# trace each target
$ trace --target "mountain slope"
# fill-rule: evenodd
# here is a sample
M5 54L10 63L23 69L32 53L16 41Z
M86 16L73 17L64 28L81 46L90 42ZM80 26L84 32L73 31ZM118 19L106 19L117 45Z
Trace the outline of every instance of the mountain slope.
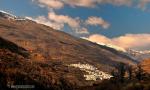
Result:
M141 63L143 70L150 74L150 59L146 59L141 62Z
M65 89L73 90L76 86L73 84L77 82L83 84L84 81L83 80L77 81L78 80L77 77L79 78L83 78L79 76L81 75L75 74L75 72L81 73L80 72L79 70L69 69L64 65L59 62L47 62L43 63L33 62L32 60L28 60L28 59L22 56L22 54L18 54L18 51L21 52L21 51L19 48L16 52L14 51L10 51L10 47L11 47L12 48L14 47L21 48L18 46L12 43L7 43L3 42L3 44L7 46L11 46L9 47L4 48L0 47L0 89L3 90L8 90L12 87L14 87L11 85L30 85L35 88L33 89L36 90L38 89L43 90L48 90L46 89L55 90L59 90ZM65 74L65 76L61 76L64 74ZM3 41L5 41L4 38Z
M110 66L114 66L117 62L134 63L131 59L122 57L120 54L120 56L115 53L111 50L106 49L105 47L101 47L98 45L85 40L79 39L71 36L63 32L58 31L51 28L47 26L39 24L35 22L29 20L17 21L19 20L0 18L0 36L10 41L11 41L20 46L31 52L33 59L38 59L35 57L40 56L41 56L41 60L57 60L62 61L68 63L72 63L83 62L81 63L87 62L91 63L96 62L98 62L104 65L106 64Z
M3 38L0 37L0 48L7 49L8 49L12 52L15 52L25 57L28 57L29 55L28 51L27 50L23 48L18 46L11 42L3 39Z
M23 49L28 50L27 51L29 55L27 61L28 61L33 64L25 64L28 63L23 61L22 67L21 65L17 70L23 71L21 72L29 73L28 75L31 79L38 78L39 83L40 82L45 82L49 87L48 81L52 81L52 85L56 84L56 86L60 84L60 86L64 86L60 82L68 82L66 86L70 87L70 85L82 86L91 85L91 83L95 83L95 77L99 76L96 79L96 81L100 81L102 79L106 79L101 77L97 73L103 74L101 73L106 72L102 75L106 75L116 68L117 65L121 62L133 65L137 63L131 58L111 48L103 46L78 38L72 36L63 32L55 30L49 27L35 22L27 19L18 20L17 17L15 19L7 17L5 17L5 12L4 15L0 17L0 36L2 41L5 40L9 42L12 42L16 45L13 45L8 43L7 42L8 46L15 46L12 50L8 47L6 48L12 52L12 53L16 50L15 48L16 46L24 48ZM94 76L94 80L86 80L86 74L87 76L89 71L81 70L82 65L86 67L84 69L91 67L96 68L96 69L92 69L91 73L96 73L97 76ZM22 68L26 68L28 69L29 66L32 71L33 69L34 75L31 71L27 72L28 70L20 69ZM77 67L70 67L73 65L77 65L80 64L79 68ZM19 48L18 54L22 53L22 48L21 51ZM44 78L43 81L40 81L39 78L40 77ZM15 64L14 61L12 64L13 64L15 68ZM93 79L93 76L89 77ZM34 77L30 77L30 75L33 76ZM93 71L97 70L97 72ZM18 61L19 62L20 58Z
M0 89L4 90L8 90L12 87L15 87L15 85L32 85L30 86L34 88L32 90L42 89L43 90L48 90L46 89L55 90L75 90L82 87L83 86L88 86L92 84L94 82L88 81L86 81L83 76L85 73L78 69L74 68L71 67L77 65L73 64L69 66L59 61L53 61L47 62L49 61L43 62L39 62L33 61L25 57L24 57L22 53L17 53L22 51L22 47L20 50L20 47L11 42L8 43L8 41L4 39L0 39L1 44L2 44L10 47L0 47ZM87 64L79 64L82 65L83 65L82 68L83 70L85 66L85 72L89 70L92 74L96 69L97 73L96 74L100 73L100 75L101 79L106 78L106 75L109 79L109 75L104 73L104 72L98 70L93 66L91 66ZM18 48L16 51L11 51L15 46L15 49ZM88 75L86 75L88 80L89 79L90 79ZM94 69L93 71L91 70Z

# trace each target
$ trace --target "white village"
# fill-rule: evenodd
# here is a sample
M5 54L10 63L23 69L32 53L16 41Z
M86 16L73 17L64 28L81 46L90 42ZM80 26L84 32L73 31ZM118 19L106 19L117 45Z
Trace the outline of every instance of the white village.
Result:
M104 72L99 70L95 67L89 64L83 64L79 63L77 64L71 64L67 66L78 68L82 71L85 71L87 74L84 75L85 79L88 80L93 80L94 81L99 80L110 79L112 76L113 78L113 76Z

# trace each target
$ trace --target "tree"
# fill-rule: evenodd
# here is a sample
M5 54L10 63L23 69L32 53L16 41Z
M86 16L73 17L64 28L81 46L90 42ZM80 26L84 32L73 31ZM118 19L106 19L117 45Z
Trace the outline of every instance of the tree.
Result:
M140 82L142 80L144 76L144 72L141 65L140 64L137 66L136 77Z
M132 79L133 75L133 68L130 64L127 68L128 75L130 80Z
M124 82L124 78L126 70L126 65L123 63L119 63L118 68L118 72L119 80L122 82Z
M115 70L112 70L111 73L112 76L115 77L117 76Z

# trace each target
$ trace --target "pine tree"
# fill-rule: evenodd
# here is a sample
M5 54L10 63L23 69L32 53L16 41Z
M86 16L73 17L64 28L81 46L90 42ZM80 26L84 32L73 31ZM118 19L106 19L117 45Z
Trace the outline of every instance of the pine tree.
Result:
M133 68L130 64L127 69L128 74L130 81L132 79L133 75Z
M142 80L144 76L144 72L141 65L139 65L138 64L136 73L136 77L140 82Z
M118 67L118 71L119 79L121 82L124 82L124 78L126 70L126 67L124 63L119 63Z

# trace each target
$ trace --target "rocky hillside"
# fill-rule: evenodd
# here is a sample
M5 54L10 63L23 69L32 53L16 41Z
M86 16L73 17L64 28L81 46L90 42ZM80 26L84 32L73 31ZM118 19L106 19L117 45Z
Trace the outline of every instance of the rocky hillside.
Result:
M141 64L143 68L143 70L150 74L150 59L146 59L142 61Z
M72 36L63 32L55 30L49 27L35 22L28 19L18 19L17 17L1 12L0 19L0 54L1 72L2 74L1 79L4 76L8 76L5 78L10 80L4 80L6 85L10 82L16 84L20 83L27 84L33 84L37 86L37 87L57 89L66 88L71 88L84 86L88 86L98 82L104 79L108 79L111 77L110 72L121 62L127 64L131 64L133 65L138 63L131 58L111 48L103 46L78 38ZM16 80L18 76L22 76L17 80ZM14 18L8 18L10 17L16 17Z
M55 60L42 62L36 61L24 56L24 54L19 52L25 51L27 51L11 42L1 38L0 41L0 46L1 44L0 51L0 89L4 90L8 90L14 87L16 86L14 85L31 85L31 88L32 86L34 90L40 89L45 90L49 89L52 90L71 90L76 89L74 90L81 88L81 87L90 86L94 83L98 82L98 78L99 80L108 79L112 77L112 76L104 72L99 70L94 66L87 64L73 64L67 65L67 64L60 61ZM30 53L26 52L25 55L30 55ZM2 45L4 46L6 47L2 47ZM15 49L17 50L12 50Z
M14 44L12 42L10 46L6 48L0 47L0 89L3 90L8 90L11 88L15 87L15 85L33 85L33 86L35 90L40 89L44 90L48 89L55 90L67 89L71 89L77 87L73 84L81 83L81 85L83 85L85 81L82 80L83 77L80 76L81 72L78 70L70 69L66 66L60 62L42 62L44 63L35 62L26 58L22 56L23 55L17 52L21 52L19 48L21 47L18 47ZM14 51L12 52L10 48L12 48L14 47L18 48L18 51ZM3 45L7 45L9 44L4 42ZM80 81L78 81L79 78ZM76 85L78 86L80 85ZM78 79L77 78L78 76Z
M7 49L8 49L12 52L16 52L16 53L21 55L25 57L29 57L29 54L27 50L21 47L20 47L13 43L0 37L0 48Z

